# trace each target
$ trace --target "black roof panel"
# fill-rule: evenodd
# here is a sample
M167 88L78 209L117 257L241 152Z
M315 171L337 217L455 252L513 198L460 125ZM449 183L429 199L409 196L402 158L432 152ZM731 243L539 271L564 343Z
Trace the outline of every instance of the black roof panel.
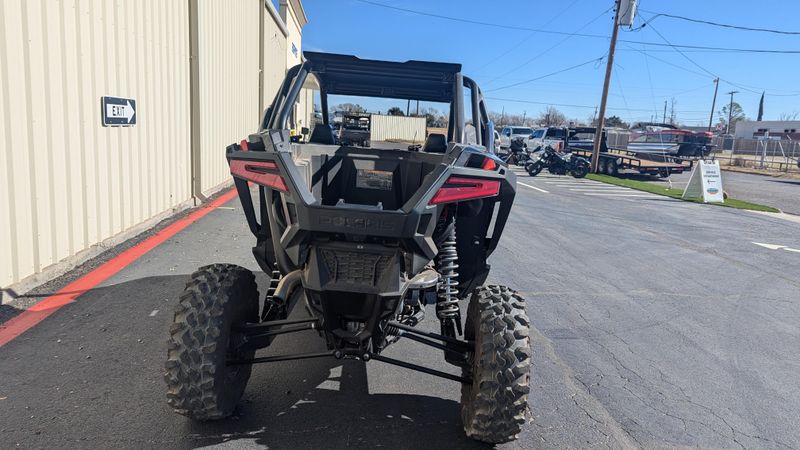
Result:
M440 102L448 102L452 101L455 77L461 70L461 64L416 61L396 62L362 59L355 56L315 52L304 52L304 56L311 66L311 71L318 79L321 88L328 94L407 99Z

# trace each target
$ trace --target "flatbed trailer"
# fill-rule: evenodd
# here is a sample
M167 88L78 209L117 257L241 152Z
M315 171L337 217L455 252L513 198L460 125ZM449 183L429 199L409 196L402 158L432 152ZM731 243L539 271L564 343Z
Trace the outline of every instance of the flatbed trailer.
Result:
M602 173L614 176L618 175L621 170L632 170L644 175L655 175L666 178L671 174L679 174L692 169L693 165L693 160L677 162L668 157L663 157L661 161L646 159L635 155L635 152L619 149L609 149L600 153L599 170ZM592 155L592 151L584 148L569 147L572 154L591 160Z

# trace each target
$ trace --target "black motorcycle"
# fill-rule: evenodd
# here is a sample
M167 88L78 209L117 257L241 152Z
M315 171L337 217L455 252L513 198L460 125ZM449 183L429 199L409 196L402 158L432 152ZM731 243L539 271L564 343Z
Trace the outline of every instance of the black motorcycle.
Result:
M502 155L497 155L505 162L509 165L513 164L524 167L530 160L526 145L522 139L518 138L510 142L508 154Z
M570 153L560 153L548 145L544 150L535 153L530 162L525 165L526 171L532 176L536 176L546 167L551 174L562 175L570 174L576 178L583 178L589 173L590 167L589 162L585 159L581 157L575 156Z

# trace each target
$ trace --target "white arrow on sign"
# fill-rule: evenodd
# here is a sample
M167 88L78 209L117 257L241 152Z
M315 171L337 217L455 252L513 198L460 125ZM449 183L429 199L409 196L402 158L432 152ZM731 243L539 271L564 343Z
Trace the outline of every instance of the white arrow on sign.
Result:
M135 111L129 100L128 102L127 100L126 105L106 104L106 116L110 118L124 118L129 124L135 113Z
M765 243L752 242L753 244L772 250L783 250L793 252L800 253L800 249L796 249L792 248L782 245L771 244Z

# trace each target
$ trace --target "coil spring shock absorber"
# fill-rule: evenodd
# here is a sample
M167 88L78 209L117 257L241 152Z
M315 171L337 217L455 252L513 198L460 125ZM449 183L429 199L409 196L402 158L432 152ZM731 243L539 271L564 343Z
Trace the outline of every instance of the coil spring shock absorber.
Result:
M275 320L286 311L281 311L281 307L286 305L277 305L274 301L273 296L282 275L278 268L276 263L271 274L270 284L264 301L264 307L262 313L262 321Z
M437 257L437 268L441 278L439 287L437 293L438 298L436 308L436 313L442 324L442 334L452 336L454 331L454 326L458 329L458 333L461 334L461 328L460 311L457 294L458 279L458 257L456 245L456 237L455 220L452 220L449 232L439 250Z

